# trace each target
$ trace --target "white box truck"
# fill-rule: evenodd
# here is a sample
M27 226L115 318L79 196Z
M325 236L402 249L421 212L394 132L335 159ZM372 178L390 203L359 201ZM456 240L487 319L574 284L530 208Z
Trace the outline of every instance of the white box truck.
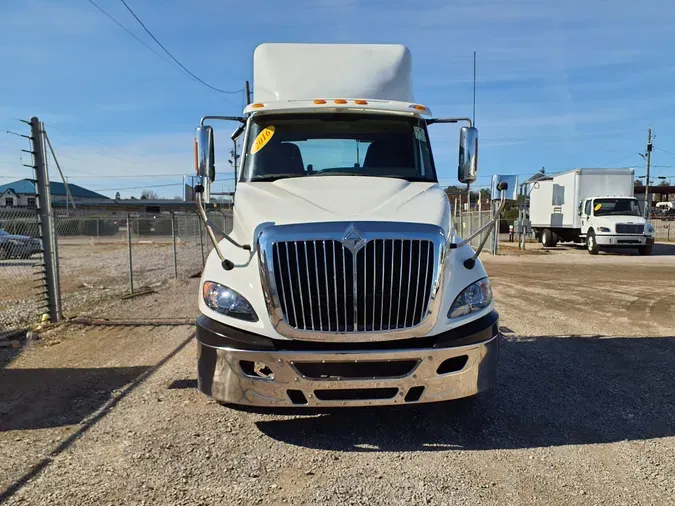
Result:
M439 182L426 127L435 123L470 123L460 129L458 180L465 183L476 180L477 132L467 118L432 118L430 108L413 101L410 52L400 45L265 44L254 51L254 102L246 106L241 117L204 116L195 139L197 171L204 183L196 188L200 212L214 244L201 277L197 331L199 389L222 403L270 407L410 404L469 397L491 388L495 381L499 344L499 326L487 273L466 239L458 238L452 228L449 202ZM201 208L215 174L212 120L227 120L240 124L232 137L242 139L241 161L237 166L232 234L216 230Z
M603 169L576 169L540 179L532 184L530 195L530 219L535 236L546 247L553 247L559 242L584 242L590 254L597 254L600 249L618 247L636 247L641 255L651 255L654 239L654 229L641 215L637 200L634 196L634 170L629 168Z

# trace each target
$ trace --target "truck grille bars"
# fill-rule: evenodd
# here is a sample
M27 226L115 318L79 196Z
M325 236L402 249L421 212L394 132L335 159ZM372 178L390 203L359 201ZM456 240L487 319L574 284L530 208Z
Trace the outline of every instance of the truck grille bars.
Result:
M621 234L644 234L644 225L640 224L616 224L616 233Z
M335 223L279 226L263 232L259 245L263 285L272 322L282 335L309 340L315 333L387 335L392 339L391 333L416 328L432 313L440 284L441 260L445 259L445 239L440 228L432 225L420 225L366 222L362 223ZM409 332L400 338L413 336ZM382 337L371 340L386 340Z
M428 307L434 260L433 244L430 240L374 239L369 241L355 253L336 240L292 241L275 243L273 247L274 274L284 319L292 328L324 332L367 332L409 328L419 324Z

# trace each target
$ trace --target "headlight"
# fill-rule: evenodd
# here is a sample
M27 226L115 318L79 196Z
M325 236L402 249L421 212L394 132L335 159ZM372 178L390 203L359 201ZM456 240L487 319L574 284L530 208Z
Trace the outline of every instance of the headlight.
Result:
M646 227L646 231L648 235L653 235L654 233L654 227L650 224L649 223Z
M598 231L602 233L610 233L611 231L611 229L607 227L598 227Z
M222 314L235 318L248 321L257 322L258 318L254 310L248 301L236 291L232 289L214 282L206 281L203 286L203 297L204 301L208 307Z
M464 289L457 297L450 308L448 314L448 318L453 319L479 311L490 305L493 299L493 295L488 278L483 278L473 283Z

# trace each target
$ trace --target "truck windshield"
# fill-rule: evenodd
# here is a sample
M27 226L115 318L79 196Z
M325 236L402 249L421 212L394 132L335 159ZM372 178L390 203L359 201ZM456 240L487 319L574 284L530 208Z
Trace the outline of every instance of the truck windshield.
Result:
M428 141L425 122L417 118L387 115L336 113L274 116L265 114L253 119L249 134L242 180L251 182L276 180L286 178L332 176L366 176L399 178L411 181L437 182Z
M641 216L641 214L636 199L631 199L604 198L602 199L595 199L593 206L595 216L616 215Z

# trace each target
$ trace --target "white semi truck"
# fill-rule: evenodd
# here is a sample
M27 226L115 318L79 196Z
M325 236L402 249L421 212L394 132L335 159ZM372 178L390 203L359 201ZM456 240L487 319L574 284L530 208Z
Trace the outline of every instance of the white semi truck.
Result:
M222 403L261 406L347 406L431 402L473 396L494 386L499 351L499 326L488 276L475 251L452 230L449 201L439 182L426 127L434 123L469 123L460 130L458 179L465 184L476 180L477 132L468 118L433 118L429 108L413 100L410 52L400 45L261 44L254 53L254 102L245 107L242 117L204 116L196 135L197 172L203 179L196 196L214 246L202 274L197 325L199 389ZM237 167L233 230L227 235L210 223L201 208L215 174L212 120L227 120L240 123L232 137L242 139L241 160ZM488 235L493 223L479 231Z
M553 247L559 242L584 242L589 253L596 254L603 248L617 248L636 247L641 255L651 255L654 239L654 229L641 214L638 202L634 195L634 170L629 168L611 169L576 169L540 179L533 183L530 192L530 223L535 236L545 247Z

